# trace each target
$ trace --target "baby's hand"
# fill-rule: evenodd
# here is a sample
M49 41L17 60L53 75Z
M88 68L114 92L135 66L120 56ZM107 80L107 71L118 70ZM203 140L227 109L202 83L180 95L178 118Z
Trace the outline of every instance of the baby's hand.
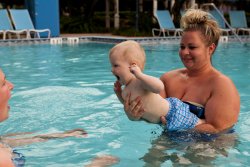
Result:
M135 63L133 64L128 68L130 68L130 72L136 76L137 77L140 73L141 75L141 70Z

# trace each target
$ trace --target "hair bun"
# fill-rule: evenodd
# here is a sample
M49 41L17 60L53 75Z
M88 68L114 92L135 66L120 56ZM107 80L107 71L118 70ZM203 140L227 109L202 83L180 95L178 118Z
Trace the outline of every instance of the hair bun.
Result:
M192 28L192 25L201 24L203 24L207 22L210 17L209 13L205 12L201 10L193 9L189 9L183 16L181 20L181 27L185 29L186 28L191 26Z
M204 11L200 9L188 9L185 14L182 16L180 24L182 29L183 29L183 32L190 31L200 31L202 35L202 37L204 41L208 45L212 45L210 44L215 43L215 45L217 45L220 37L221 31L217 22L216 21L209 12Z

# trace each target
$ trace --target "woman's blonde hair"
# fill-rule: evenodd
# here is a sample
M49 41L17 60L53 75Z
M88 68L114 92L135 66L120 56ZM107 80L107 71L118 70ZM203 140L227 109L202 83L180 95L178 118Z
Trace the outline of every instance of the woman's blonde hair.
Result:
M141 46L138 42L132 40L128 40L120 43L116 45L110 50L110 55L116 49L120 48L124 48L120 51L122 52L121 55L127 61L131 63L135 63L139 66L142 71L144 70L145 63L146 61L146 57L144 49Z
M185 31L195 31L197 30L201 32L202 33L204 42L208 45L207 46L211 45L213 42L217 47L221 32L218 24L214 19L210 13L209 15L209 13L199 9L188 9L182 17L180 23L181 27L185 33Z

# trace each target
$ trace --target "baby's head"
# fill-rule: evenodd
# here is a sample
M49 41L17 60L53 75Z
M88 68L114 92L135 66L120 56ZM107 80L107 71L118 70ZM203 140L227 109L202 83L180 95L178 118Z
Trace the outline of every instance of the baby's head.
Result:
M135 41L129 40L120 43L116 45L111 49L109 54L109 58L112 56L110 55L116 54L115 58L116 57L119 56L119 58L121 58L125 61L126 61L131 65L135 63L139 68L143 71L146 59L145 53L144 49L140 46L140 44Z

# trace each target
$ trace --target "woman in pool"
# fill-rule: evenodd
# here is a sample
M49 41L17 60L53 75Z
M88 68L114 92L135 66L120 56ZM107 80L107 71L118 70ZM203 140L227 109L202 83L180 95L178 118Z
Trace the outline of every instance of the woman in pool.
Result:
M240 109L240 98L237 90L233 82L226 76L217 70L212 65L212 56L216 49L221 33L217 22L213 19L209 13L196 9L191 9L186 12L181 19L181 25L183 32L180 43L179 55L181 60L185 67L185 68L173 70L165 73L159 78L164 82L165 91L161 92L161 96L165 98L170 97L175 97L189 104L190 108L200 109L204 109L204 116L207 123L197 125L194 129L200 132L213 133L218 133L226 130L232 128L237 121ZM144 113L142 106L141 98L137 96L136 100L130 101L130 96L127 96L124 103L124 107L128 117L132 120L139 120ZM165 117L161 117L162 123L166 123Z
M80 129L75 129L73 130L67 131L62 133L44 134L31 137L25 137L13 138L14 134L10 135L0 136L0 167L6 167L23 166L24 164L24 157L22 154L18 153L15 151L13 151L11 147L19 146L33 143L38 142L43 142L49 140L47 139L62 138L73 136L76 137L83 137L87 134L84 130ZM0 68L0 122L1 122L7 119L9 115L9 108L8 102L11 97L11 91L14 87L12 83L7 80L6 79L4 74ZM18 134L15 134L19 136L23 134L28 134L26 133L22 133Z

